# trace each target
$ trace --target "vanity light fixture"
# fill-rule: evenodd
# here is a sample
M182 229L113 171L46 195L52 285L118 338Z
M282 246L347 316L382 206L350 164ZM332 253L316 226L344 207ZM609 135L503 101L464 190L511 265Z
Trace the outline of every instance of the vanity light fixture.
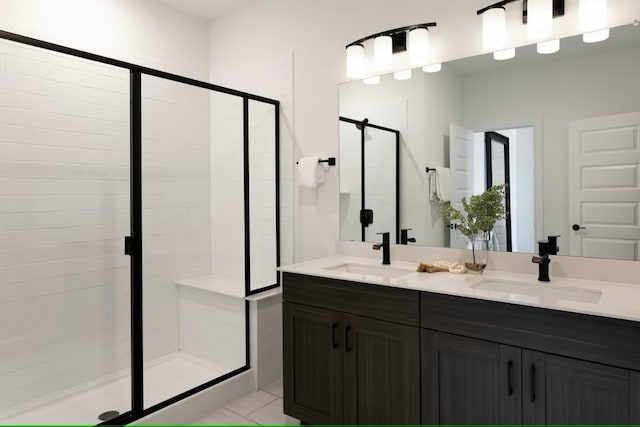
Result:
M609 30L606 26L608 9L607 0L580 0L579 5L579 21L580 29L584 32L583 37L583 41L586 43L593 43L605 40L609 37Z
M394 55L408 51L410 65L417 66L424 65L428 60L429 38L429 28L437 26L436 22L425 23L392 29L381 32L362 38L351 43L346 46L347 54L347 74L349 78L354 79L362 78L365 73L364 67L365 42L373 39L373 61L376 72L382 73L390 71L394 68ZM362 71L359 70L362 63Z
M397 80L407 80L411 79L412 75L412 70L410 69L406 69L408 70L399 71L394 73L394 78Z
M493 54L494 60L500 60L498 61L511 59L515 57L516 49L514 48L510 48L508 49L501 50L499 51L495 51Z
M435 73L441 71L442 67L442 64L440 63L435 63L437 64L433 64L425 66L422 68L424 72L431 73Z
M560 48L560 40L558 39L555 39L547 41L538 43L537 46L537 52L540 54L552 54L558 52Z
M514 49L503 49L506 42L506 5L519 0L502 0L477 11L477 15L482 15L483 25L483 48L494 52L494 58L500 60L512 58L515 53ZM527 32L528 38L535 40L550 38L552 33L552 19L564 15L565 5L565 0L523 0L522 7L522 22L527 25Z

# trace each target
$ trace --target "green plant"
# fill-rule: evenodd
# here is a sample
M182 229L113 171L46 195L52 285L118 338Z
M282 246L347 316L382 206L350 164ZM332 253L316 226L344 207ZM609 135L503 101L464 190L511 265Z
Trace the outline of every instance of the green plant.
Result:
M457 229L469 239L471 245L472 263L464 263L470 270L481 271L485 268L486 264L477 261L476 256L476 240L481 232L485 234L479 238L486 244L489 236L489 232L494 226L495 222L505 217L504 197L505 187L503 184L493 186L481 194L471 196L468 202L464 196L461 200L464 213L453 207L449 201L445 202L439 200L440 206L440 214L444 220L451 222L456 221Z
M452 206L450 201L444 202L440 200L440 214L444 220L449 222L456 221L458 230L468 238L481 232L487 232L492 229L496 221L505 218L504 196L505 184L501 184L493 186L479 195L474 195L467 201L466 197L461 198L461 203L464 210L464 213Z

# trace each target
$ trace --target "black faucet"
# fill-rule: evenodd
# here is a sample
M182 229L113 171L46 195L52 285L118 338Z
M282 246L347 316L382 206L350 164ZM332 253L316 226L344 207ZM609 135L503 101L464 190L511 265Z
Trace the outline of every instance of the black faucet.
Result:
M383 255L383 259L382 264L385 265L390 265L390 232L385 232L383 233L376 233L382 235L382 243L374 244L373 247L374 250L379 250L382 248Z
M549 241L538 241L538 249L539 256L532 256L532 262L538 264L539 268L538 281L548 282L550 281L549 274L549 265L551 261L549 257Z
M557 255L560 249L557 242L559 237L562 237L559 235L552 235L548 236L548 254L551 255Z
M412 237L413 238L409 238L408 235L408 231L412 229L402 229L401 232L401 238L400 242L402 245L406 245L410 242L412 243L416 242L416 239Z

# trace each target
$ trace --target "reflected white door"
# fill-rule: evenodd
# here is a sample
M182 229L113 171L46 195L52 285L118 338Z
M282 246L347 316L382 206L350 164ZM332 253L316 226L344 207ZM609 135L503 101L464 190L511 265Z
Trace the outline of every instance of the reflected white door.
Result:
M569 181L569 225L583 227L576 231L572 229L568 230L571 255L632 260L639 260L640 226L639 220L640 198L639 174L640 170L640 112L630 113L579 120L570 122Z
M450 192L452 206L459 210L462 208L461 201L462 197L469 198L473 190L473 133L469 130L455 124L450 124L450 183L451 187ZM450 231L450 247L455 248L466 248L466 238L457 230L452 228Z

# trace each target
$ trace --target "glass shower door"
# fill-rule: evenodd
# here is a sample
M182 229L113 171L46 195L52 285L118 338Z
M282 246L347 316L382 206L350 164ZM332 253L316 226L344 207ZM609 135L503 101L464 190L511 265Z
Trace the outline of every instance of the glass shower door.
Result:
M130 350L130 261L123 251L123 237L129 233L129 70L3 40L0 44L0 243L0 424L97 424L107 418L131 410Z

